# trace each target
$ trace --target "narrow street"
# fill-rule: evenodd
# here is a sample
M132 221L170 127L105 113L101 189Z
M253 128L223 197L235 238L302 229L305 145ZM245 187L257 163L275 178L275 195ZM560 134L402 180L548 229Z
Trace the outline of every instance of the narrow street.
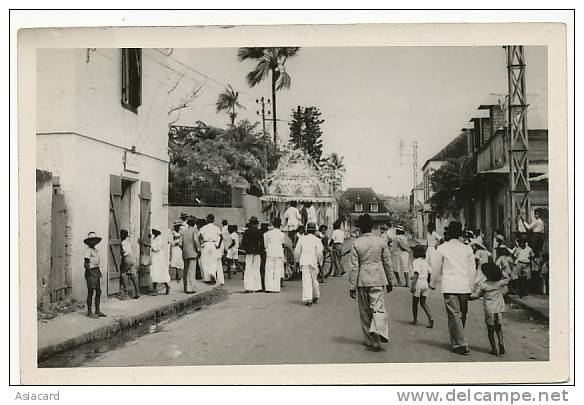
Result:
M301 304L301 280L288 281L280 294L244 294L241 276L226 281L229 294L226 298L174 321L162 322L155 332L128 342L83 364L87 367L109 366L216 365L239 364L336 363L385 362L500 361L532 361L548 359L548 326L531 321L525 311L508 307L503 321L507 354L504 358L490 355L481 301L470 303L466 335L472 352L467 356L461 356L450 352L445 310L441 296L437 291L429 298L435 321L435 329L426 329L426 316L420 308L418 326L411 326L411 296L408 289L398 287L386 297L390 320L391 341L382 352L375 353L363 347L356 302L349 297L347 275L328 279L321 287L321 300L311 308ZM344 262L348 269L348 255Z

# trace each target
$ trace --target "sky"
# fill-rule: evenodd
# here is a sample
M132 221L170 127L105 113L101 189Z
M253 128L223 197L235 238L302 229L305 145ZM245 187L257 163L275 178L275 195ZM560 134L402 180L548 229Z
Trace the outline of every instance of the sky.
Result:
M413 186L412 141L418 142L418 167L458 135L461 129L470 125L469 119L485 115L485 111L477 111L479 104L492 103L507 93L507 73L504 49L499 46L489 47L372 47L302 48L297 56L288 60L286 67L292 78L291 88L277 92L278 119L289 120L292 109L299 106L318 106L325 121L322 125L324 153L337 152L343 156L347 171L344 187L371 187L378 193L389 195L409 194ZM174 49L169 65L186 74L180 84L185 90L203 85L201 92L191 108L181 113L180 125L190 125L199 120L211 125L224 127L228 122L228 115L214 111L217 97L228 83L240 93L240 101L246 109L239 112L238 119L261 121L255 99L262 97L271 98L270 78L251 89L247 84L244 76L256 66L253 61L238 62L235 48L209 48L205 49ZM547 129L547 49L543 47L526 47L526 74L529 109L528 128ZM287 140L289 130L286 121L278 124L278 137ZM400 160L400 140L405 146ZM187 69L176 61L187 64L191 69Z

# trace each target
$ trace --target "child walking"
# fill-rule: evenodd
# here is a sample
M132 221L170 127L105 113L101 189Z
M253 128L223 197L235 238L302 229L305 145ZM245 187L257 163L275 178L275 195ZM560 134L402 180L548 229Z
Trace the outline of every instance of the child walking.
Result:
M490 355L501 356L505 354L505 350L503 338L502 323L503 312L505 312L505 303L503 297L503 289L508 283L509 278L504 278L502 273L494 263L491 261L481 266L481 270L486 279L476 285L470 299L475 300L482 297L485 317L485 322L487 326L488 337L491 347Z
M434 324L430 309L427 303L427 299L429 291L428 281L428 277L431 270L430 266L426 260L426 250L424 245L416 245L412 248L414 260L412 266L413 275L412 275L410 291L412 295L412 308L413 318L412 325L417 325L418 304L420 304L428 318L428 323L427 328L433 328Z
M89 232L87 237L84 242L87 246L84 256L85 277L87 286L87 316L91 318L106 317L106 315L100 311L100 304L101 290L100 285L102 274L100 270L100 258L96 245L103 239L94 232ZM95 312L92 312L92 304L94 293L95 295Z
M518 277L518 286L520 299L528 295L528 282L531 278L531 262L534 256L533 250L528 246L525 238L520 238L518 241L518 246L514 249L515 267L516 273Z
M228 268L228 279L231 279L232 271L234 275L236 271L236 261L238 260L239 238L237 231L237 225L228 225L229 240L229 244L227 247L227 252L226 256Z

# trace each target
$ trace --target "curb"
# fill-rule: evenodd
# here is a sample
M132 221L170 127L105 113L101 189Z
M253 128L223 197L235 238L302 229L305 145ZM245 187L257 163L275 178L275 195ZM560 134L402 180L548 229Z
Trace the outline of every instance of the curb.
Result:
M514 296L509 296L509 294L506 298L506 302L514 304L522 309L526 310L529 314L531 316L535 319L541 321L549 322L549 313L545 313L545 312L531 306L520 299Z
M163 319L173 314L194 306L211 297L226 295L227 291L222 287L218 286L208 291L193 294L181 300L167 304L157 308L148 310L136 315L118 318L111 324L73 338L67 340L57 344L52 344L39 348L37 352L37 362L47 359L57 354L61 354L83 345L107 339L113 336L142 322L154 319Z

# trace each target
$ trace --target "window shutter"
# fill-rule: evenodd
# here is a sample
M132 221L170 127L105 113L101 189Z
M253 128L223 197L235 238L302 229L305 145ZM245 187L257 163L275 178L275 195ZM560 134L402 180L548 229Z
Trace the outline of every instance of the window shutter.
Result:
M108 283L107 293L109 295L118 293L120 288L120 271L121 259L120 254L121 248L120 227L121 203L122 189L120 176L110 175L110 207L109 224L108 247L107 275Z

